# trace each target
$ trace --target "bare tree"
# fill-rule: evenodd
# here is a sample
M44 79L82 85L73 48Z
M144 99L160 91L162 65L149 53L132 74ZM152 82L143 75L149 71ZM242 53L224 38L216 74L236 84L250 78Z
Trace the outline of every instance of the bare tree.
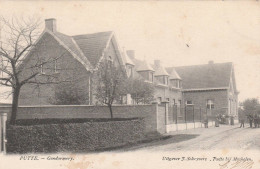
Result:
M14 17L10 20L2 17L1 20L2 36L0 40L0 59L2 60L2 64L0 68L0 72L3 72L3 74L0 78L0 85L9 86L12 90L12 111L11 115L10 124L15 124L18 106L19 97L21 88L26 84L38 84L35 86L40 86L41 84L45 84L55 82L56 77L51 74L45 76L43 81L43 79L38 77L38 75L42 73L41 70L45 64L52 63L54 59L42 60L38 57L32 58L35 60L30 64L26 64L27 60L26 59L27 54L33 52L35 57L37 53L34 43L40 34L40 24L39 19L31 18L20 18L18 19Z
M113 113L112 106L114 102L119 100L122 95L122 89L124 86L125 75L121 67L120 66L116 67L111 61L107 61L105 60L100 64L98 73L97 74L96 96L96 97L99 102L108 106L110 111L111 118L113 118Z

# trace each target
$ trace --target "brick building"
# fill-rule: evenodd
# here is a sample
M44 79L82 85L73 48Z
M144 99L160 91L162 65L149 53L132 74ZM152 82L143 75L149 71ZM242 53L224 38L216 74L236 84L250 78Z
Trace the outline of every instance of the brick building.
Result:
M183 84L182 88L183 98L185 104L205 108L209 114L222 114L233 115L237 116L238 108L238 93L236 86L234 71L234 67L232 63L215 63L211 60L208 64L191 66L175 67L175 68L179 75L182 79Z
M74 79L80 87L86 89L82 91L88 98L85 104L94 104L95 100L93 92L93 81L95 78L95 72L98 68L99 63L105 60L112 60L116 65L124 68L129 77L137 77L142 78L148 83L154 84L155 88L154 99L160 102L165 101L169 101L171 105L194 105L208 108L210 113L214 113L237 114L237 97L238 93L236 87L233 65L232 63L227 63L215 64L211 62L207 65L203 65L179 67L172 67L166 68L161 64L159 60L155 60L153 65L143 61L137 59L133 50L124 51L120 49L114 33L112 32L105 32L90 34L70 36L57 32L56 19L47 19L45 22L45 29L37 41L34 50L27 55L23 63L25 67L29 67L37 62L42 63L47 60L51 60L43 65L41 63L38 69L33 71L40 71L41 73L38 78L44 79L49 74L53 74L65 79ZM48 99L54 94L54 88L52 84L39 86L38 92L35 92L33 84L27 84L21 89L20 100L20 105L43 105L50 104ZM30 75L31 68L21 74L21 78L25 78Z
M115 65L124 65L115 35L113 32L104 32L84 35L68 36L57 31L56 20L54 19L47 19L45 22L45 29L36 42L34 48L25 58L23 64L25 71L20 76L21 79L25 79L30 75L32 71L40 71L37 81L49 78L49 75L56 76L65 81L69 79L77 82L78 87L86 89L82 91L88 97L85 104L91 104L94 102L93 93L93 80L94 73L101 61L105 59L113 60ZM34 84L27 84L22 87L19 100L20 105L49 105L49 100L54 94L54 84L46 84L38 86ZM40 65L32 69L25 69L33 65Z
M181 104L182 102L181 81L181 79L177 73L174 68L173 68L168 71L167 72L165 68L160 62L160 60L156 60L155 59L154 64L150 64L145 60L140 60L136 59L135 55L135 51L131 50L127 50L125 55L122 56L127 59L123 59L125 60L130 60L131 64L131 67L128 63L128 61L126 61L127 67L126 65L126 70L134 73L131 76L135 77L139 77L143 78L145 82L154 84L155 88L154 99L159 103L163 101L167 101L171 104Z

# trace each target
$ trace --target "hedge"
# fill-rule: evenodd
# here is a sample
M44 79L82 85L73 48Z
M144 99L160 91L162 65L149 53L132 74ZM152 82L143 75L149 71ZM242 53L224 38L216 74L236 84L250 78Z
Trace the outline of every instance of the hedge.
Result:
M42 153L65 152L86 152L115 147L137 142L141 140L145 137L144 130L145 128L144 123L144 119L140 118L134 118L130 119L101 119L103 120L91 119L71 120L58 119L28 120L17 121L16 125L7 125L7 153Z

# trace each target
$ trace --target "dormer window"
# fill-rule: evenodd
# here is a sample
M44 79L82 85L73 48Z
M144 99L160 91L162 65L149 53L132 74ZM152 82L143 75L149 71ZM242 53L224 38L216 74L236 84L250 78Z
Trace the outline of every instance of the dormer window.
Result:
M154 73L151 71L140 71L138 72L146 81L151 82L155 81L154 80Z
M171 81L171 85L176 88L181 88L181 80L177 79L172 79Z
M145 80L149 82L153 82L154 80L154 71L152 67L145 61L143 61L142 64L139 65L136 70Z
M169 81L168 83L169 79L169 77L164 75L160 76L156 76L156 77L160 84L167 85L168 85Z

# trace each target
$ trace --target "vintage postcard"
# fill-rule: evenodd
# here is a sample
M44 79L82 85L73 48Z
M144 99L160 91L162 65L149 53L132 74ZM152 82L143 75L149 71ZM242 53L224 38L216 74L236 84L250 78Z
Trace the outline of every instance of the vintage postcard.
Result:
M259 1L121 1L57 1L0 1L0 169L20 168L25 169L80 169L137 168L148 169L167 168L186 169L190 168L231 169L260 169L260 163L260 5Z

